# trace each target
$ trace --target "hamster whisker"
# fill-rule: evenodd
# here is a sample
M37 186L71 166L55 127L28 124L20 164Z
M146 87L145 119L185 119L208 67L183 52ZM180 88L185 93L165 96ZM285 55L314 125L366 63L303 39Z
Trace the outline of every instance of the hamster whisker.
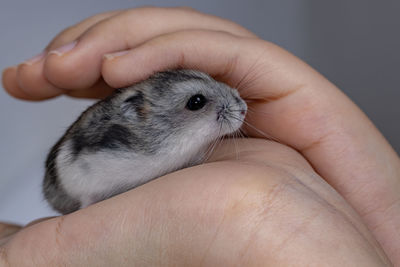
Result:
M207 151L204 155L200 162L202 162L203 163L208 161L214 151L222 141L223 137L220 137L216 139L210 146L207 150Z
M247 143L247 145L255 149L257 148L255 147L253 143L248 141L248 135L242 130L244 129L239 128L238 130L233 133L235 139L236 137L239 138L242 140ZM240 119L235 117L234 119L238 120L242 122L243 120ZM232 114L228 114L232 117L233 117Z
M247 138L244 134L240 128L235 132L235 133L238 139L245 140L245 142L248 142Z
M232 114L229 114L230 117L239 121L240 121L250 128L254 130L265 138L269 140L275 141L276 142L281 143L280 140L264 132L253 125L245 120L239 119L241 118L236 117Z
M257 109L257 111L249 106L248 107L248 113L251 113L252 115L254 114L256 115L261 114L269 116L273 116L275 114L266 112L258 111Z
M217 146L221 141L223 137L219 135L221 135L222 127L222 125L220 125L218 136L220 136L212 142L204 153L204 154L200 160L201 163L203 163L207 161L211 156L213 151L214 151Z
M237 160L239 159L239 155L237 142L236 139L237 138L236 131L233 131L233 138L231 138L234 144L235 149L236 159ZM232 131L234 129L231 122L228 121L229 126Z
M242 130L242 128L241 130L240 128L236 131L240 139L241 138L243 139L247 138L247 137Z
M263 57L259 56L248 69L247 71L237 83L235 86L236 90L237 88L239 92L242 91L244 87L247 87L245 86L250 84L248 83L254 82L257 78L257 74L256 77L250 77L251 74L254 74L255 69L256 70L260 60ZM261 67L260 69L262 69Z
M247 126L251 128L264 137L269 140L276 141L274 142L282 143L278 138L274 137L271 135L270 135L259 129L253 125L246 121L243 121L243 123L247 125Z

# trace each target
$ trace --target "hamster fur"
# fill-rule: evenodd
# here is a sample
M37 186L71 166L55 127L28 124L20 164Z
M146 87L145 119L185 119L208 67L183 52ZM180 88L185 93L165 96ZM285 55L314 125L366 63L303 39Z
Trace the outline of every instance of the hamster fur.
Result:
M43 186L44 196L53 208L64 215L128 190L173 171L201 163L208 148L217 138L234 132L239 129L247 111L247 105L240 97L237 91L201 72L190 70L176 70L157 73L146 80L126 88L116 90L112 95L88 108L71 126L51 150L45 164L46 170Z

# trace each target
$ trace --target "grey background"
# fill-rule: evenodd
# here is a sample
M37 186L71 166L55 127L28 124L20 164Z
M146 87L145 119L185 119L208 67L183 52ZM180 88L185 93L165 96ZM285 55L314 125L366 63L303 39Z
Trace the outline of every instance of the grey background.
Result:
M361 107L388 139L397 151L400 151L400 129L398 117L400 108L397 102L400 96L400 54L398 50L400 46L400 1L368 1L364 0L340 1L285 0L277 1L250 0L246 1L232 0L172 1L82 0L57 1L53 0L0 0L0 68L16 64L40 52L51 38L64 28L94 14L109 10L146 5L173 6L184 5L193 7L201 11L231 19L253 31L264 39L277 43L303 59L335 83ZM0 89L0 221L8 221L24 223L40 217L54 214L42 199L40 185L43 174L43 164L47 151L67 127L90 102L61 97L53 100L37 103L23 102L10 97Z

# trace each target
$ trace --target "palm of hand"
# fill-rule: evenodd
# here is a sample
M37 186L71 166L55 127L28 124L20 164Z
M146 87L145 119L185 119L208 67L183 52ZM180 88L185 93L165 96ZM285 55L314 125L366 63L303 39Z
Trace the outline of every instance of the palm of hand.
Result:
M57 265L73 259L75 266L93 265L100 266L121 266L135 263L139 265L183 265L197 262L209 266L226 265L297 264L300 259L307 263L332 265L339 264L341 258L366 266L380 264L377 260L387 261L383 253L356 213L335 190L319 177L305 159L297 152L283 145L260 139L228 139L218 146L207 163L167 175L128 192L69 215L44 221L20 231L7 246L18 246L37 263L44 264L36 255L57 253ZM332 247L339 248L332 254ZM91 248L82 252L80 248Z

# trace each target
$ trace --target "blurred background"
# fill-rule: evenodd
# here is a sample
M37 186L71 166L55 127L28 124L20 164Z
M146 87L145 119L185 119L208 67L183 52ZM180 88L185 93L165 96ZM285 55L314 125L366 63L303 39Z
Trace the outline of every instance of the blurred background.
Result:
M271 41L285 48L304 60L341 88L355 103L359 105L386 137L399 154L400 150L400 107L399 103L400 95L400 1L339 0L335 1L291 0L270 1L262 0L222 0L182 1L162 0L155 1L115 0L70 0L66 1L44 0L0 0L0 69L19 63L39 53L59 31L91 15L110 10L148 5L165 6L189 6L204 12L230 19L253 31L264 39ZM34 103L17 100L10 97L0 89L0 220L18 223L26 223L39 217L54 215L41 196L41 182L43 178L45 157L49 149L75 119L92 102L63 97L39 103Z

